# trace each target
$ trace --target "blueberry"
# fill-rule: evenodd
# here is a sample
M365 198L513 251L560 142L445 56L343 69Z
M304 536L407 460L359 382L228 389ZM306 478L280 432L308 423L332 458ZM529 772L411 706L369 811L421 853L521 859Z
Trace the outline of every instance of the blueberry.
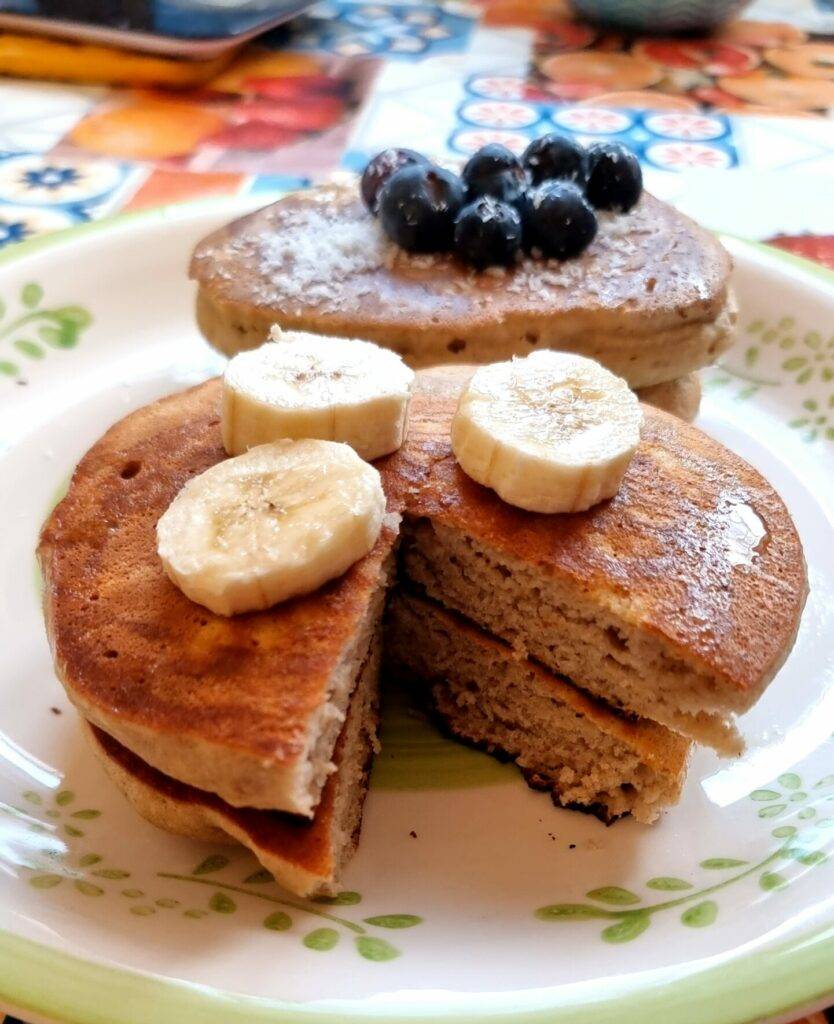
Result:
M461 176L466 187L467 199L470 203L480 196L488 196L515 204L528 185L526 175L518 158L505 146L498 144L488 144L476 152L465 165Z
M412 252L436 252L449 250L452 244L455 218L463 204L464 192L460 179L449 171L430 164L415 164L401 168L390 177L379 194L379 215L381 224L388 237L403 248Z
M579 255L592 242L597 230L596 215L579 187L575 183L559 181L546 181L532 193L528 220L526 224L529 244L541 250L545 255L564 259Z
M582 186L585 182L587 173L586 152L583 146L569 138L552 132L533 140L526 149L522 157L522 164L527 171L533 184L538 186L542 181L553 179L573 181Z
M521 248L522 234L522 224L520 214L512 205L489 196L481 196L463 208L457 218L455 225L454 239L456 250L465 261L480 269L492 265L508 265L514 262Z
M363 200L371 213L376 214L378 210L378 199L381 188L393 174L402 167L417 164L428 164L427 158L414 150L402 148L389 148L378 153L367 165L362 175L361 182L361 192Z
M586 188L586 194L591 203L598 208L625 212L631 209L639 199L642 189L642 172L639 162L633 152L620 143L607 142L592 145L588 150L588 178Z

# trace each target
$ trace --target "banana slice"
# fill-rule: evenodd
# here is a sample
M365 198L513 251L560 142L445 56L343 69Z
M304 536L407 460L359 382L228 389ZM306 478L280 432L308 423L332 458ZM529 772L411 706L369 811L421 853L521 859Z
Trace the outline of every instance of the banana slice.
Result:
M504 501L530 511L547 513L581 511L616 493L639 441L642 413L637 399L624 381L590 359L570 354L542 350L522 359L485 366L475 373L460 399L451 430L453 450L462 469L476 481L495 490Z
M260 446L216 465L187 482L157 523L157 548L167 575L190 599L221 615L264 609L289 598L315 590L324 583L339 576L372 549L380 533L386 503L378 472L346 445L320 440L286 440Z
M396 450L402 444L414 374L396 354L365 341L312 335L298 332L283 333L273 327L271 341L256 350L239 354L229 362L223 381L222 434L225 450L233 456L257 445L281 438L318 438L348 443L367 461Z

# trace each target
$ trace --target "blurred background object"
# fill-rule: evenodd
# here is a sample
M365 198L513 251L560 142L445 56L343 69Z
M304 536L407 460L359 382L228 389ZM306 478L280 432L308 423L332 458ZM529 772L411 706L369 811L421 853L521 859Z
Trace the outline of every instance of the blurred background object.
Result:
M709 31L738 14L750 0L569 0L577 15L592 21L638 32L657 33L700 31Z
M178 58L211 59L296 15L312 4L303 0L0 0L0 29L80 41L90 41L135 50L167 54Z

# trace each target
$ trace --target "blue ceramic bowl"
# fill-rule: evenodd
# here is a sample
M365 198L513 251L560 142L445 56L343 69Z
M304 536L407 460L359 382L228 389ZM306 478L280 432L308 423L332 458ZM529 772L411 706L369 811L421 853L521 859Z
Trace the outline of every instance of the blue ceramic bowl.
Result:
M750 0L570 0L573 10L584 19L644 33L663 33L710 30L738 13Z

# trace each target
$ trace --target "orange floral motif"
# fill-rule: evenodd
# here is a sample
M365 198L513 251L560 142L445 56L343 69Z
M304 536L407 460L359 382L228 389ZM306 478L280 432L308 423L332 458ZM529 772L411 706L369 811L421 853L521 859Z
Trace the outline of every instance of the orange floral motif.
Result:
M570 18L562 5L532 4L524 21L537 31L535 67L540 88L557 100L660 109L711 109L730 113L818 115L834 109L834 43L808 40L807 33L789 24L739 20L728 23L711 36L678 38L632 37L618 33L598 33L591 41L581 34L585 25ZM495 0L485 5L486 17L507 24L513 7L508 0Z

